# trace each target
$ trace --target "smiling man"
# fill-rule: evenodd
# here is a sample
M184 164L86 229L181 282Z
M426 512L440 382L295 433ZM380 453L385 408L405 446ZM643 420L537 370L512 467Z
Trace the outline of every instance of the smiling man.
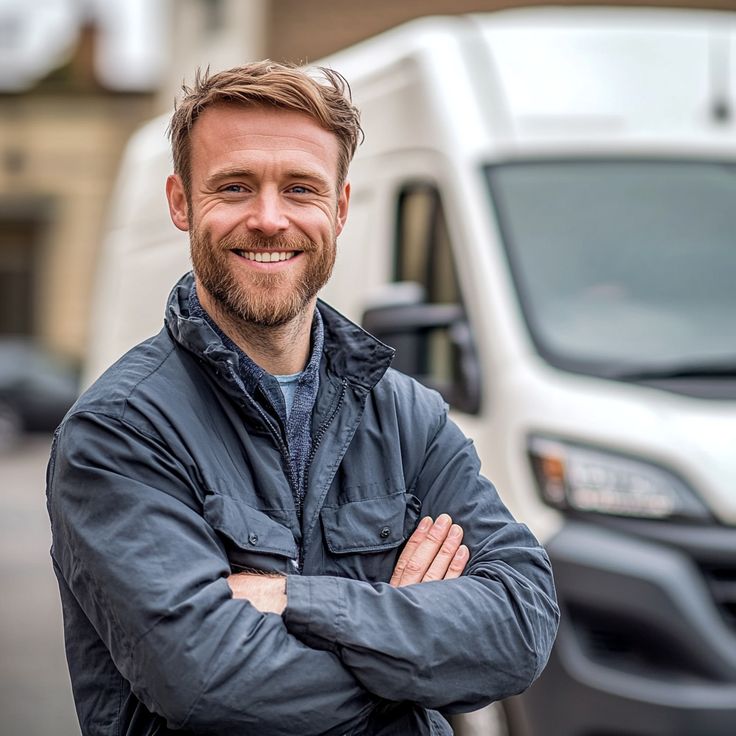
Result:
M330 275L349 206L348 168L361 131L343 79L329 70L304 71L268 61L198 78L185 92L170 125L175 170L165 185L172 221L190 235L193 270L176 284L167 303L164 330L117 361L77 403L57 432L48 471L47 494L53 534L52 557L61 592L68 660L83 735L123 733L133 736L176 733L231 735L451 734L442 714L470 710L523 690L540 674L552 646L558 615L548 559L527 528L513 519L483 475L472 445L449 419L441 397L389 368L392 351L323 303L316 296Z

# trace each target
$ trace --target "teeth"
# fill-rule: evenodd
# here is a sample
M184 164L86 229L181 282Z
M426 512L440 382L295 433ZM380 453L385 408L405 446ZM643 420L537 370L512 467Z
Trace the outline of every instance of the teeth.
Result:
M249 260L259 262L272 262L285 261L291 259L297 253L293 252L270 252L260 251L256 252L238 251L238 253Z

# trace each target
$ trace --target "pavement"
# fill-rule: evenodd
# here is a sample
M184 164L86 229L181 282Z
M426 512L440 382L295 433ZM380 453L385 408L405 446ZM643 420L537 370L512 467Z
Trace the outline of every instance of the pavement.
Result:
M64 653L61 616L57 585L53 574L49 555L50 533L45 504L45 470L51 439L48 435L25 437L19 445L0 455L0 736L79 736L80 732L75 714Z

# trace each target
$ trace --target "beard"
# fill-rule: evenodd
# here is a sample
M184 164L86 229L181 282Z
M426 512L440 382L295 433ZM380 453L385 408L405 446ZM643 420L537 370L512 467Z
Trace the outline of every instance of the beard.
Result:
M336 256L336 243L334 234L320 245L305 236L286 236L264 237L253 235L233 236L214 243L206 231L194 227L190 234L191 258L196 278L221 309L231 317L260 327L277 327L288 323L302 313L330 277ZM269 273L251 270L247 277L241 276L232 262L231 250L256 252L282 250L301 251L304 264L296 277L288 272Z

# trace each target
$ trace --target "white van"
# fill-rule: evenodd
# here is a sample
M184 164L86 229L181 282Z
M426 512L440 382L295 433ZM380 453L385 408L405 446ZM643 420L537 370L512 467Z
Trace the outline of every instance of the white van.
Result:
M335 274L322 296L398 349L395 365L442 392L513 512L544 540L554 565L563 620L549 667L528 693L503 704L512 736L716 736L736 733L736 15L716 12L547 8L418 20L327 59L350 80L367 135L351 169L352 197L348 226L341 237ZM188 265L187 240L169 224L162 185L171 168L163 120L156 120L132 139L122 168L101 264L88 369L91 378L134 343L159 329L167 291Z

